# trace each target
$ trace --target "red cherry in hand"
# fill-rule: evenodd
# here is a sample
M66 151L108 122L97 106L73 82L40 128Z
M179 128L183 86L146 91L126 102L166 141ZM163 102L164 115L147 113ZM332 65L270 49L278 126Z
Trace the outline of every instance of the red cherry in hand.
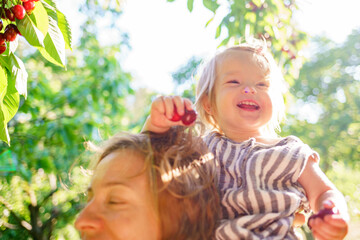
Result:
M180 120L181 120L181 116L178 114L176 106L174 104L174 114L172 118L170 120L174 122L176 122Z
M338 213L338 212L337 208L333 207L335 208L325 208L321 210L316 214L313 214L308 220L308 226L311 230L311 226L309 224L310 220L313 219L318 218L325 219L323 218L327 215L332 215Z
M183 115L181 119L184 125L191 125L196 119L197 115L195 111L193 110L189 110L185 109L185 114Z
M16 18L20 20L24 18L25 14L25 10L23 6L21 5L15 5L12 9L13 12Z
M191 125L196 119L197 115L195 111L193 110L187 110L185 107L185 111L184 115L180 116L177 111L175 104L174 107L174 114L172 118L169 120L176 122L181 120L184 125Z

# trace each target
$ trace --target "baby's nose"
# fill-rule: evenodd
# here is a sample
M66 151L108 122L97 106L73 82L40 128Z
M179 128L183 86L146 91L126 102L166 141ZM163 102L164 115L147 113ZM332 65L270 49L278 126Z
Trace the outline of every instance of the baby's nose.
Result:
M247 93L245 94L249 93L253 93L256 91L251 87L246 86L243 90L243 93Z

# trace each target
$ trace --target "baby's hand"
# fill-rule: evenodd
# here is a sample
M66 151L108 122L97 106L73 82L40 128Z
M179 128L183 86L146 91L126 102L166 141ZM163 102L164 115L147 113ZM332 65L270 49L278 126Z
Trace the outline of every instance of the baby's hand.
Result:
M322 209L316 214L310 217L309 220L308 225L312 231L315 238L321 240L335 239L334 240L340 239L344 239L348 231L348 222L346 217L341 214L332 201L324 201Z
M148 118L143 130L147 130L160 133L168 130L172 126L181 125L185 125L187 126L192 125L196 118L196 114L189 99L178 96L162 96L157 98L152 102L150 114Z
M184 125L188 126L192 125L195 121L197 116L196 112L193 110L187 110L185 107L185 111L183 115L181 116L177 111L177 109L175 105L174 107L174 114L173 116L170 120L174 122L177 122L181 120Z

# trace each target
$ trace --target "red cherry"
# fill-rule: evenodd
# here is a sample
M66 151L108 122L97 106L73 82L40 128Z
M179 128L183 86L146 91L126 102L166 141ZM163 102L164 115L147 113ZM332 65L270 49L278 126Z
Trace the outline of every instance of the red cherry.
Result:
M0 45L0 54L3 54L5 51L7 47L6 46L5 41L4 43Z
M13 12L9 9L5 9L5 14L7 18L11 21L15 21L15 16Z
M23 6L25 10L28 14L31 14L35 7L35 5L34 1L26 1L28 2L24 2L23 5Z
M197 117L197 113L193 110L189 110L185 109L185 113L182 117L181 119L184 125L190 125L195 121Z
M16 18L20 20L24 18L25 14L25 10L23 6L21 5L15 5L12 9L13 12Z
M3 45L5 42L5 38L3 33L0 33L0 45Z
M181 116L178 114L176 106L174 104L174 114L172 118L171 117L171 121L177 122L177 121L181 120Z
M181 120L184 125L190 125L195 121L197 117L197 113L193 110L187 110L185 107L185 111L184 115L180 116L177 111L175 104L174 107L174 114L170 121L172 121L176 122Z
M31 0L29 0L20 0L23 2L27 2Z
M13 41L15 40L17 35L17 30L18 32L16 25L12 24L10 24L5 28L4 37L6 41Z
M0 20L0 32L3 28L3 23L1 19Z
M16 25L15 28L15 30L18 35L22 36L22 35L18 29Z

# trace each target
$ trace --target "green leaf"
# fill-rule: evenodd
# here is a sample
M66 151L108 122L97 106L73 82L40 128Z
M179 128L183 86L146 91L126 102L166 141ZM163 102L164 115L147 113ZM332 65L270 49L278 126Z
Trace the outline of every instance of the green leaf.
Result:
M61 31L66 45L65 44L66 49L72 49L72 38L71 29L69 24L64 14L58 10L55 3L51 0L46 0L46 4L45 2L43 3L46 10L49 16L56 20L57 24Z
M61 31L63 35L65 41L66 46L65 44L66 49L72 49L72 38L71 29L69 24L64 14L59 11L57 11L58 24L59 28Z
M6 56L0 55L0 63L2 67L4 67L10 71L11 70L10 67L10 63L9 56Z
M216 39L220 36L222 28L222 25L219 25L216 30L216 34L215 37Z
M167 0L167 2L174 2L176 0Z
M194 0L188 0L187 3L187 7L190 12L192 12L194 3Z
M43 5L40 1L39 1L35 3L35 8L33 12L29 15L31 19L34 24L43 34L45 36L48 30L49 21L48 20L48 15L46 10Z
M56 6L55 2L54 2L51 0L45 0L43 3L43 5L45 9L46 10L48 15L57 21Z
M27 81L28 75L26 69L22 60L12 53L10 53L9 60L10 58L11 67L11 71L12 75L15 80L15 85L16 89L20 95L23 95L26 99L27 95Z
M19 95L15 87L15 80L10 77L6 74L6 70L0 66L0 139L10 145L10 137L8 132L7 123L13 118L16 113L18 109L20 100Z
M228 37L224 39L218 46L218 48L222 46L226 46L227 42L228 43L230 39L230 37Z
M206 28L212 21L213 21L215 16L214 16L210 19L209 19L205 25Z
M25 17L21 20L16 19L17 26L19 30L23 37L27 40L30 45L37 47L44 46L44 35L35 25L29 16L30 15L25 14Z
M65 42L62 34L58 26L57 27L57 22L51 17L49 15L49 27L47 35L45 37L44 42L45 48L38 48L41 54L49 61L59 66L64 67L65 67Z
M215 12L220 5L218 4L217 4L216 0L203 0L203 5L211 11L215 13Z

